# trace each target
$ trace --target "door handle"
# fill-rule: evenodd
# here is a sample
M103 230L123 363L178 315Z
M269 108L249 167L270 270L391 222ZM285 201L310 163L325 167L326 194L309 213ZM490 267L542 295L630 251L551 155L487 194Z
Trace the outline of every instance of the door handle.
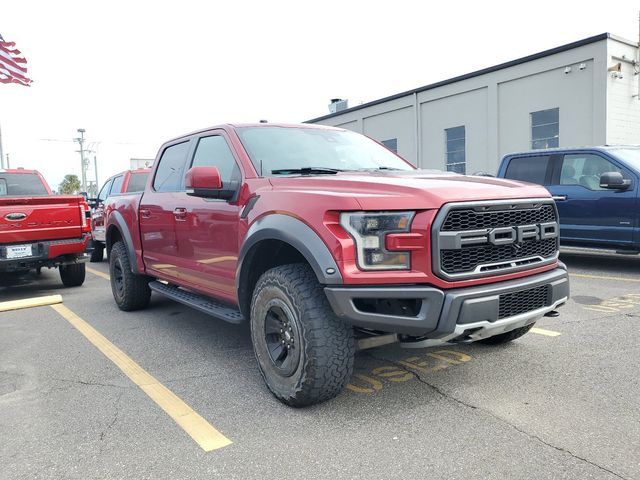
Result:
M186 208L178 207L180 208L175 208L173 212L175 219L179 221L186 221L187 217L187 210Z
M140 209L140 214L141 218L147 218L145 219L151 218L151 211L148 209Z
M564 201L568 199L567 195L554 195L552 197L554 201Z

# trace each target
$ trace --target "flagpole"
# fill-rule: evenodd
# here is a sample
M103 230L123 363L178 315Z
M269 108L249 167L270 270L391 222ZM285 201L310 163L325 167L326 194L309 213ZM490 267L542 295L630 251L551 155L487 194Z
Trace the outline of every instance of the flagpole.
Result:
M2 140L1 125L0 127L0 168L3 169L4 169L4 154L2 146Z

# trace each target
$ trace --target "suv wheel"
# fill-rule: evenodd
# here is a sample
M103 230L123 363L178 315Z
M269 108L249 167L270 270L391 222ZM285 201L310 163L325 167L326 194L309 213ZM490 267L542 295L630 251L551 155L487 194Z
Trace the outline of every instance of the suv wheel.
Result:
M65 287L71 287L80 286L84 283L85 277L85 263L80 263L78 264L74 264L60 265L59 270L60 276L63 283Z
M111 249L109 257L110 281L113 295L116 303L119 308L124 311L131 311L146 308L150 302L151 291L148 285L149 281L148 277L134 274L131 270L131 266L126 247L123 242L120 241L115 243Z
M94 240L93 245L94 248L91 253L90 262L94 263L98 262L102 262L104 257L104 244L100 242Z
M269 389L279 400L288 405L298 407L314 404L336 397L346 385L352 373L355 353L355 343L352 328L336 317L327 300L321 286L312 270L305 264L291 264L270 269L260 277L254 290L251 305L251 334L254 351L260 371Z
M535 324L535 322L528 325L500 334L483 339L482 339L477 342L489 345L497 345L507 343L521 337L527 333Z

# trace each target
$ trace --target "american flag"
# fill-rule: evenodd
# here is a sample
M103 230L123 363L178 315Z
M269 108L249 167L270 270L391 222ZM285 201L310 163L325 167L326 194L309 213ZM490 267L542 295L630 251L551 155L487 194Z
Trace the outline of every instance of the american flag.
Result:
M0 83L15 83L26 86L30 85L32 80L27 77L27 69L26 60L20 51L15 46L15 42L6 42L0 34Z

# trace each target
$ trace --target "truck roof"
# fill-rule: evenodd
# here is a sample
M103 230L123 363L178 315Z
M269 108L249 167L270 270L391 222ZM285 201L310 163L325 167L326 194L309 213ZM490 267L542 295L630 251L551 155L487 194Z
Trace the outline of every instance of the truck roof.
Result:
M608 152L614 150L623 148L630 149L640 149L640 145L626 144L611 144L607 145L574 147L560 147L544 149L527 150L523 151L509 153L503 156L503 158L508 157L524 155L545 154L563 153L569 151L599 151Z
M342 128L316 124L276 123L261 122L259 123L229 123L211 126L206 128L199 129L173 138L163 143L165 144L173 142L180 139L215 129L229 130L238 128L255 127L263 128L264 127L298 128L333 130L342 131L346 130Z
M0 169L0 173L23 174L38 174L40 173L36 170L26 169L21 168L18 168L14 169Z

